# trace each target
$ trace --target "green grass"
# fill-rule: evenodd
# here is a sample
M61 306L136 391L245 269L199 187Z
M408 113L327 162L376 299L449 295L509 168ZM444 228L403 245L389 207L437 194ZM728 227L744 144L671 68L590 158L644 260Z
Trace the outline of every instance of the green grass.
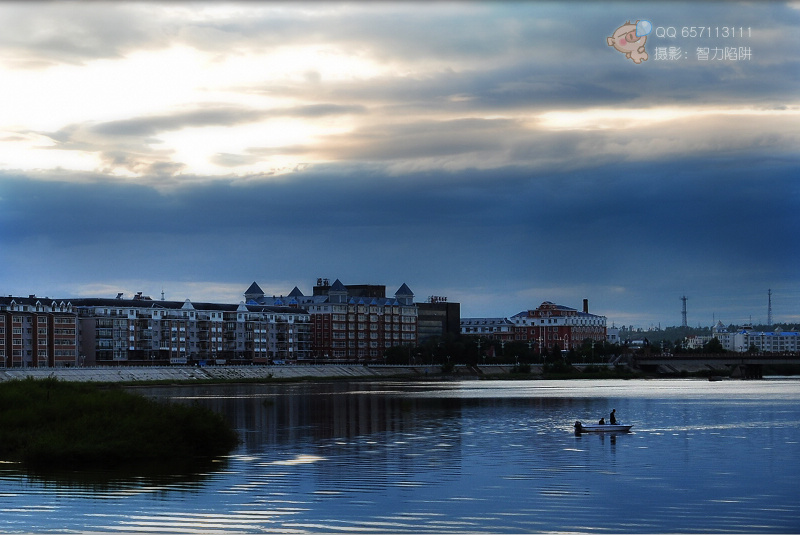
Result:
M102 387L86 383L72 383L50 379L40 380L26 379L0 383L0 459L20 462L31 468L117 468L151 464L174 466L206 461L230 452L238 442L238 436L219 414L200 406L163 403L134 394L117 387Z

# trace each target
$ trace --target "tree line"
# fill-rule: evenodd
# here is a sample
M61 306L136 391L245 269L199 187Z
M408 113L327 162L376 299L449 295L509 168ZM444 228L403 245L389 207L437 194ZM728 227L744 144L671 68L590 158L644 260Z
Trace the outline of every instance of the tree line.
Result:
M432 338L416 346L407 345L388 348L384 354L385 363L399 365L441 365L445 366L458 364L475 365L501 364L518 366L522 365L570 363L576 364L608 362L629 351L624 345L585 340L577 347L564 351L558 344L540 351L537 344L524 341L503 341L481 337L448 334L444 336Z

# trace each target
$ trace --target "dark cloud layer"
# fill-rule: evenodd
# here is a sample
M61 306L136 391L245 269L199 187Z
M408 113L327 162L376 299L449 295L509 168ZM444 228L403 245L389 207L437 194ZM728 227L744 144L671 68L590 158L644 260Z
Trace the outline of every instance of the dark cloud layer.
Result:
M455 179L445 173L423 173L392 177L335 168L284 181L237 185L220 181L163 194L137 185L48 183L4 177L0 220L4 229L3 281L25 269L30 277L56 269L49 261L60 258L57 269L64 277L88 282L100 276L166 278L178 273L187 277L245 283L254 277L293 280L299 285L326 273L352 281L383 279L413 281L431 294L458 278L460 295L489 288L523 291L529 288L574 288L563 296L573 303L590 296L598 308L647 315L647 310L629 310L638 302L652 310L671 306L657 300L686 293L711 316L731 293L743 292L742 298L751 298L752 288L772 287L776 281L798 281L794 268L800 261L800 249L789 238L800 231L795 209L799 191L794 175L798 161L721 160L706 160L616 165L579 173L534 175L523 169L463 172ZM514 294L496 295L493 314L511 314L524 303ZM624 288L624 294L615 297L611 288ZM550 298L543 292L532 299Z

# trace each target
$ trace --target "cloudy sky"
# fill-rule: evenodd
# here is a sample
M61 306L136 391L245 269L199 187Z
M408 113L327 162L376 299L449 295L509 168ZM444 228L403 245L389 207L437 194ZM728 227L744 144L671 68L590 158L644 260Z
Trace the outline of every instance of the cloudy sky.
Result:
M287 294L295 285L308 295L317 277L338 278L346 284L385 284L391 294L405 281L421 301L434 294L462 303L462 316L509 316L548 300L580 309L583 298L612 325L680 325L682 295L688 296L688 324L765 322L770 288L775 322L800 322L800 3L767 2L511 3L158 2L0 2L0 294L105 298L138 292L174 300L237 302L253 280L269 294ZM644 47L650 58L638 64L606 43L619 26L641 19L652 23Z

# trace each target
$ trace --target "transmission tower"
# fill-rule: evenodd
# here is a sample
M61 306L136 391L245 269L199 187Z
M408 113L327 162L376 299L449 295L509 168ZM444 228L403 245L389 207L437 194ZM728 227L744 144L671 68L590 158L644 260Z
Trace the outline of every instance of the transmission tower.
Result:
M770 328L772 325L772 312L771 295L772 293L770 288L768 291L768 309L767 324Z
M681 297L682 303L682 327L687 327L687 298L688 297L685 296Z

